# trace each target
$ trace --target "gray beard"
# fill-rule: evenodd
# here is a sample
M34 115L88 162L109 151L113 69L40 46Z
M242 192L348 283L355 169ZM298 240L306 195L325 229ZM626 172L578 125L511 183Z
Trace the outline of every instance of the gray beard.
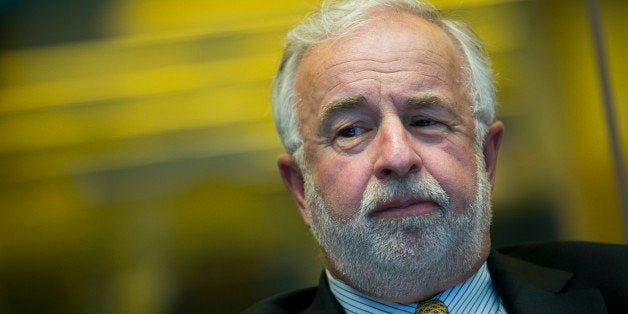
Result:
M414 175L381 182L371 181L364 192L358 213L350 219L340 219L331 215L329 207L308 173L304 173L306 210L311 222L311 230L320 245L327 266L334 275L359 291L371 296L391 300L398 300L417 295L426 295L445 283L458 282L471 272L485 256L491 219L490 197L491 191L487 174L484 170L482 154L476 154L477 195L471 206L460 213L451 212L448 195L433 177L425 171L421 178ZM378 206L400 197L408 197L432 200L441 208L437 213L425 216L414 216L398 218L381 218L371 215Z

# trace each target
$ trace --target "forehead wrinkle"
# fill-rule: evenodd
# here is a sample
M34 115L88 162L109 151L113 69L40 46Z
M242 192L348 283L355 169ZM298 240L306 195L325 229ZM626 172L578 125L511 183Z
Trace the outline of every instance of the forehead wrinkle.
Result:
M387 59L381 58L374 58L367 56L357 59L343 60L341 61L337 60L328 66L323 72L332 71L336 70L339 66L341 68L349 64L363 63L375 65L392 65L394 69L381 69L375 68L365 71L371 71L385 73L408 71L416 71L416 69L408 68L407 64L404 64L395 66L396 63L404 63L408 57L414 60L409 63L414 63L417 66L436 66L445 72L445 64L449 65L453 62L447 62L447 58L431 51L427 49L421 54L417 54L416 52L408 51L405 53L409 56L398 56Z

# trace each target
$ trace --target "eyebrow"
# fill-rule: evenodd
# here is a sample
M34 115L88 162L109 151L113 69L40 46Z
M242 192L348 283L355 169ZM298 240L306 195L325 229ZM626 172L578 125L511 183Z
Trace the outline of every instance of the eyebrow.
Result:
M321 121L327 121L331 117L337 113L350 109L364 105L368 102L365 97L360 95L361 96L355 96L343 98L334 101L324 106L321 115Z
M419 109L442 108L452 115L454 117L458 117L459 113L457 112L455 104L439 96L431 94L411 97L404 102L404 107L407 109ZM324 106L320 114L322 123L321 126L325 125L333 116L341 112L345 111L366 105L368 102L364 96L360 95L356 96L346 97L334 101Z
M454 109L456 108L455 104L441 97L434 95L426 95L424 96L412 97L405 101L405 108L413 108L417 109L426 108L440 107L446 110L451 114L457 116L458 112Z

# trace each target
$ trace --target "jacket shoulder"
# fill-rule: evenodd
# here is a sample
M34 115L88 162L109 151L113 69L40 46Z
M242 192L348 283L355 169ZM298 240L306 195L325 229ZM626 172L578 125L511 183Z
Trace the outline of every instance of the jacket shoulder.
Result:
M626 268L628 264L628 245L585 242L566 242L532 243L510 246L497 249L498 253L512 258L549 269L562 271L572 275L566 286L562 288L560 292L579 290L593 288L599 289L610 312L620 312L628 306L628 272ZM543 282L544 278L537 278Z
M556 268L568 271L583 270L588 270L592 271L601 270L618 269L620 265L625 265L628 260L628 245L570 241L557 241L553 242L529 243L503 247L497 250L499 253L550 268Z
M302 289L280 294L261 301L242 312L247 314L268 313L299 313L305 311L312 303L316 295L317 289L316 287Z

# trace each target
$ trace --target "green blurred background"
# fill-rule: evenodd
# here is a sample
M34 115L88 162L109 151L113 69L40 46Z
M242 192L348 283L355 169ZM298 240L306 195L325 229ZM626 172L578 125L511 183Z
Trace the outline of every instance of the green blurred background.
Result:
M315 0L230 1L112 0L0 0L0 313L234 313L255 301L278 291L316 284L321 267L316 249L275 169L275 157L282 151L272 123L268 93L287 29L318 4ZM584 0L441 0L433 2L448 16L461 19L472 25L486 44L493 59L500 101L499 117L507 124L494 192L495 214L493 240L496 245L535 240L568 239L625 243L614 172ZM628 152L628 57L628 0L601 0L601 14L623 150Z

